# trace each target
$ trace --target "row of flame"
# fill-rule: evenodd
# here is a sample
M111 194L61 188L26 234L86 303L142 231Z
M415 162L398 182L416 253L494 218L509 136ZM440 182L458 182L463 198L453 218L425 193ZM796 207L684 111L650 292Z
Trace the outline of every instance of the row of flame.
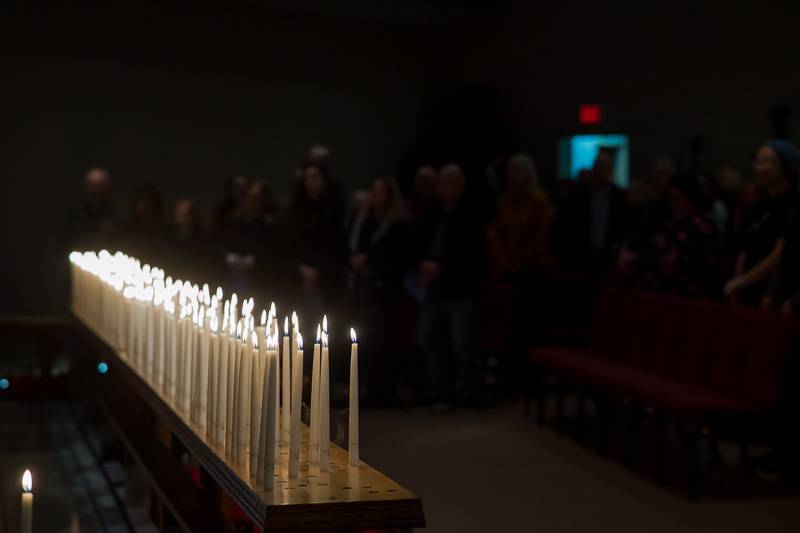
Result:
M237 319L238 296L235 292L224 302L221 329L218 321L219 303L223 297L223 290L218 286L213 296L207 283L201 287L187 280L174 280L158 267L152 267L148 264L141 265L140 261L119 251L112 255L106 250L101 250L98 255L93 251L82 253L73 251L69 256L70 261L82 269L90 272L128 299L133 299L146 303L150 303L179 318L190 318L193 324L203 327L206 316L209 318L209 328L213 334L228 332L231 337L245 340L249 335L254 348L258 348L258 338L255 332L255 321L252 312L255 306L253 298L245 299L241 306L241 317ZM268 349L277 349L279 336L276 307L273 301L268 311L262 310L260 323L267 333L265 341ZM317 325L316 342L328 346L328 331L327 316L323 316L322 323ZM299 350L303 348L303 339L300 333L297 313L292 311L291 321ZM283 325L284 335L289 336L289 317L285 316ZM350 336L353 343L357 342L355 330L350 327Z

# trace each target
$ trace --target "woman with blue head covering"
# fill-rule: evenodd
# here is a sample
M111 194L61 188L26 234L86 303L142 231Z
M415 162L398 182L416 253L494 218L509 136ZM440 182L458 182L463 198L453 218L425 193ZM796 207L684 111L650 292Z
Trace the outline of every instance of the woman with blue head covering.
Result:
M797 188L800 175L800 154L790 142L782 140L769 140L758 147L753 164L755 183L761 197L745 214L742 227L736 239L737 257L734 277L725 285L724 293L729 300L751 306L758 305L766 293L769 283L779 263L785 242L784 237L790 215L800 204L800 193Z

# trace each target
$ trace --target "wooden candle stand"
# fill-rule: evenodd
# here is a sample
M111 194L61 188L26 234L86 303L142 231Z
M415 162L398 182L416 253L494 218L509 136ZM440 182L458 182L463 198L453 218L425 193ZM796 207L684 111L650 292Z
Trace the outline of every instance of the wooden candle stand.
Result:
M104 356L114 377L128 383L162 425L177 438L225 494L259 527L268 531L305 530L320 530L355 531L367 529L408 529L425 526L421 500L386 476L362 462L356 467L348 466L348 452L332 444L330 448L330 472L320 472L318 466L308 464L308 428L303 424L299 477L291 480L288 475L288 448L281 446L272 490L266 491L256 486L254 472L251 477L248 460L240 467L225 459L224 451L210 446L201 427L190 422L188 413L180 414L173 409L162 391L155 389L129 362L125 353L116 349L113 339L105 338L77 309L73 309L89 339ZM151 476L151 482L159 485L158 472Z

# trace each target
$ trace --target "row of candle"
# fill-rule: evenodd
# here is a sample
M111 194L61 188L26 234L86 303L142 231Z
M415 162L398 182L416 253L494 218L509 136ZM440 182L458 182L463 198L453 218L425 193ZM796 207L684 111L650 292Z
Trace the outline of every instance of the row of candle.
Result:
M296 313L283 319L282 343L275 304L261 313L260 325L256 326L253 311L255 305L252 298L239 302L235 293L222 304L223 294L219 287L212 297L208 285L201 288L186 281L174 281L158 268L152 268L120 252L112 255L106 251L70 254L73 310L96 331L180 414L185 417L199 436L237 467L248 466L250 475L260 487L269 490L273 487L275 467L280 456L280 445L288 449L288 476L295 479L299 473L304 344ZM330 360L327 316L317 327L313 349L308 451L309 463L323 472L330 469L330 405ZM350 410L349 464L355 467L359 462L358 427L358 352L355 331L351 329Z

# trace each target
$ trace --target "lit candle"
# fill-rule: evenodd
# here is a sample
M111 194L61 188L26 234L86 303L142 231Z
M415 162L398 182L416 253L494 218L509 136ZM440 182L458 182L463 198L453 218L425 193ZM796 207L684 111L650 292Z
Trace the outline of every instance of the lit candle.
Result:
M177 316L177 306L175 305L174 296L169 302L169 326L168 353L167 386L167 396L170 400L174 401L176 390L177 365L179 342Z
M235 387L236 395L234 420L236 445L235 452L236 465L241 466L245 464L249 442L249 388L253 348L254 350L257 340L254 332L248 327L243 327L243 338L239 351L240 355L238 361L236 383ZM245 325L249 326L249 317L245 315ZM254 345L251 349L250 342Z
M358 364L358 345L355 331L352 327L350 333L352 342L351 347L350 377L349 390L349 464L356 467L359 463L359 403Z
M226 301L224 311L219 351L219 355L217 369L217 392L215 396L215 406L216 414L215 418L216 434L214 441L215 446L222 448L224 451L226 418L227 408L227 385L228 363L229 338L226 334L228 325L229 315L229 301Z
M291 400L291 377L290 362L291 358L290 351L290 341L289 334L288 317L285 317L284 324L284 334L282 348L282 380L281 384L282 396L281 426L281 441L284 446L288 446L290 438L290 422Z
M206 409L206 441L212 446L215 438L217 423L216 417L217 413L216 409L218 388L218 375L216 371L218 366L219 354L218 320L215 308L212 308L212 315L209 326L210 326L209 338L210 342L206 374L207 387L205 407Z
M196 321L193 330L194 334L191 364L190 405L190 421L194 424L200 425L199 417L200 413L200 391L202 376L202 366L203 353L206 341L204 324L205 320L205 305L200 305Z
M211 315L214 313L213 309L206 308L205 316L200 325L201 331L201 348L198 363L197 410L198 422L203 430L203 435L207 434L209 381L210 380L209 365L211 343L210 330Z
M292 388L291 423L289 459L289 478L297 478L299 473L299 467L301 408L302 391L303 343L302 336L298 331L294 345L292 379Z
M263 388L264 370L266 355L266 333L267 315L266 310L262 310L261 317L261 325L255 328L255 333L257 340L256 344L257 348L253 352L253 359L250 384L251 393L250 418L250 473L253 478L257 473L257 463L260 443L259 439L260 435L261 412Z
M227 386L226 411L225 446L226 457L230 459L233 455L234 404L235 395L234 393L236 362L240 343L238 341L242 333L241 319L237 322L231 324L232 329L231 336L229 340L228 365ZM234 305L232 303L232 320L236 313Z
M280 393L280 358L278 349L280 334L277 320L272 321L273 330L274 354L273 352L274 359L273 363L275 372L274 373L275 386L273 412L274 410L274 435L275 439L274 456L274 464L279 463L280 449Z
M22 487L23 491L21 497L20 530L21 533L32 533L33 506L32 477L30 470L26 469L22 477Z
M320 452L319 467L321 472L327 472L330 468L330 446L329 442L330 438L330 409L329 402L330 398L329 387L329 340L327 330L327 318L323 317L323 329L321 337L320 391L319 409L320 415Z
M319 377L321 326L318 323L315 342L313 348L311 390L311 405L309 425L309 462L312 464L319 464L319 460L320 442L319 437L320 433L319 420Z
M145 300L144 304L146 320L146 339L145 354L146 358L145 375L148 380L152 383L154 378L155 344L155 321L153 304L154 290L151 284L145 288L144 296Z
M240 412L239 406L240 398L240 382L239 375L241 364L242 349L245 341L243 340L246 335L246 316L238 320L237 327L237 333L236 346L234 354L232 373L229 377L229 385L232 391L231 422L230 448L229 452L232 461L237 465L238 441L238 432Z
M166 354L166 345L165 343L166 335L165 331L166 327L166 317L163 311L164 297L164 290L163 283L159 281L156 287L156 293L154 298L155 326L155 347L156 375L155 379L158 390L163 393L165 390L164 385Z
M277 330L274 335L269 335L267 339L265 369L261 399L261 421L259 427L259 441L256 482L266 490L272 490L274 483L274 467L276 454L277 436L276 432L277 410L277 385L278 371Z

